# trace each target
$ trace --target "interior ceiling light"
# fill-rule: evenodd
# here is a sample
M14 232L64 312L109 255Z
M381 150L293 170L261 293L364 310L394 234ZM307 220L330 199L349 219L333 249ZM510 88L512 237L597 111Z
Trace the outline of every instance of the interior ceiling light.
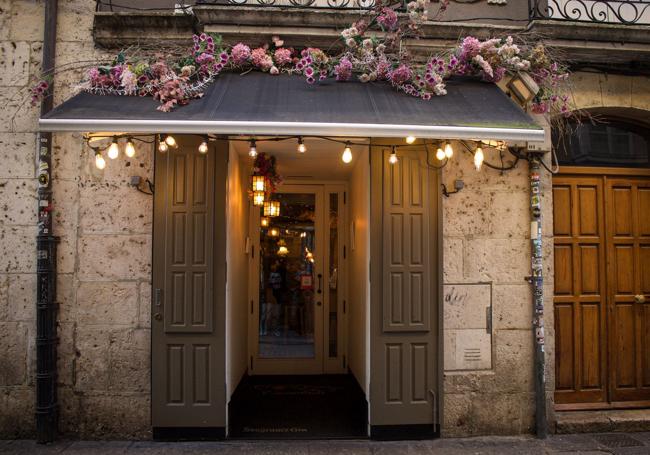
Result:
M416 138L415 136L408 136L405 138L405 142L408 144L413 144L415 142Z
M250 157L254 158L256 157L258 153L256 147L256 143L255 139L251 139L250 142L250 146L249 151L248 153Z
M307 150L306 145L305 145L302 137L299 137L298 140L298 145L297 149L299 153L305 153Z
M347 141L341 158L343 162L347 164L351 162L352 160L352 152L350 146L350 145Z

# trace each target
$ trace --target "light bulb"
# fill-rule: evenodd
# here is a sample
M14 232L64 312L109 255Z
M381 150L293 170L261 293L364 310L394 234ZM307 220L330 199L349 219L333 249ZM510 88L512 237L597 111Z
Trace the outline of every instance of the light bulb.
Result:
M415 136L408 136L405 138L405 142L408 144L413 144L415 142L416 138Z
M95 158L95 164L97 168L101 170L105 168L106 164L106 162L101 153L96 153Z
M391 164L395 164L398 162L398 158L394 150L393 151L389 157L389 163Z
M352 152L350 147L348 143L346 143L346 146L341 157L343 162L346 163L346 164L351 162L352 160Z
M130 158L134 157L135 153L135 149L134 144L131 138L130 137L127 141L125 148L125 155Z
M165 139L165 143L170 147L176 147L177 145L177 143L174 137L170 135L167 135Z
M254 139L250 141L249 157L255 158L257 156L256 143Z
M444 150L445 155L448 159L452 158L454 152L450 142L446 142Z
M115 139L114 137L113 140L108 150L108 157L111 159L115 159L118 157L119 153L119 148L116 137Z
M484 154L482 149L479 144L476 150L474 156L474 163L477 170L477 171L481 169L482 164L484 160Z
M307 149L306 150L306 145L305 145L303 140L302 137L299 137L298 140L298 145L297 149L299 153L305 153Z
M206 154L208 151L208 144L206 140L205 140L199 145L198 149L199 153L204 154Z
M167 152L169 148L167 144L163 141L160 141L159 144L158 148L161 153L163 153Z
M437 150L436 154L436 158L440 161L442 161L444 158L445 160L445 153L444 151L440 146Z

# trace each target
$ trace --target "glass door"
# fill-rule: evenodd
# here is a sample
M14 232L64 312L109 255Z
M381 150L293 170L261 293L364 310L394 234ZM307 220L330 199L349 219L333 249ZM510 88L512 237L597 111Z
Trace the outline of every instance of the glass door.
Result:
M253 207L252 222L251 315L249 326L251 348L250 370L252 374L323 374L323 309L328 285L325 281L324 269L327 253L324 247L324 194L322 186L308 185L284 185L272 196L272 200L279 202L280 213L276 216L263 217L263 210Z

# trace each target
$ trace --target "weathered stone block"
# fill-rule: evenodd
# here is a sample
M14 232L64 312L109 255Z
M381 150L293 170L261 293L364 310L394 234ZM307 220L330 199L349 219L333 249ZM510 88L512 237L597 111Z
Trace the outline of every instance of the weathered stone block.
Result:
M0 222L7 225L35 225L38 219L37 212L37 201L36 192L37 184L35 179L10 179L0 181Z
M14 0L11 11L10 28L10 38L13 40L38 41L43 39L43 3L26 0Z
M77 239L76 235L66 235L65 233L61 233L57 248L57 269L58 273L69 274L74 273L77 261Z
M57 302L59 303L58 316L58 320L62 322L73 322L75 319L76 309L76 305L74 283L74 274L69 274L57 273Z
M9 320L16 321L30 322L35 320L36 314L36 274L14 274L10 275L8 292L9 300L8 305L10 313Z
M533 339L532 330L497 330L494 335L495 351L496 391L505 392L531 392L534 390L533 379Z
M463 281L464 257L464 242L462 238L444 237L443 240L443 279L444 283L453 283Z
M0 226L0 271L26 273L35 272L36 264L36 226Z
M518 284L514 285L496 285L494 288L493 311L493 324L495 329L530 329L532 326L532 293L528 284Z
M632 107L645 110L650 112L650 77L645 76L639 76L632 78L632 84L631 91L633 95L632 97L631 104Z
M23 86L29 79L30 43L23 41L0 42L0 85L5 86Z
M35 409L35 402L34 389L27 387L8 387L6 388L0 388L0 421L0 438L8 439L33 438L35 433L35 421L34 417Z
M491 203L489 193L481 191L476 191L464 190L459 193L455 194L448 198L443 198L443 230L445 236L460 236L473 235L480 236L488 233L491 213Z
M490 230L491 237L498 238L530 238L529 191L521 190L523 191L510 191L506 192L496 191L491 193Z
M19 132L23 133L28 132L36 132L38 128L38 110L27 101L25 102L25 93L18 93L18 88L14 87L0 87L0 98L4 103L3 108L0 112L0 132Z
M149 279L151 272L151 236L147 235L84 235L79 238L80 249L79 266L79 280L126 280Z
M53 186L53 228L56 235L76 236L77 232L78 218L79 190L77 182L73 180L67 180L57 179Z
M53 177L57 183L60 179L71 180L79 180L80 176L80 167L83 159L92 155L90 149L84 146L82 135L79 133L55 133L53 136L52 159L53 163L52 168Z
M15 322L0 322L0 386L5 385L21 385L26 382L27 366L27 328L24 324Z
M442 431L443 437L453 437L464 436L469 433L468 426L471 420L471 396L468 394L456 394L446 393L444 396L444 411Z
M152 298L151 291L152 291L150 282L144 282L140 284L139 309L139 326L145 328L151 327L151 312Z
M606 74L601 74L599 79L604 106L616 106L629 107L632 103L632 78L622 75Z
M5 163L11 163L11 165L4 166L0 166L0 178L35 178L35 163L36 135L33 133L4 133L0 135L0 162Z
M109 389L124 392L146 392L150 390L151 352L150 346L151 340L149 328L117 331L112 334L109 350L110 362L110 372Z
M93 23L95 6L92 2L85 1L83 2L76 1L74 2L65 2L61 4L59 12L59 18L57 28L59 41L75 42L74 41L84 42L92 40Z
M495 283L521 283L526 276L530 274L529 241L525 239L471 239L466 242L465 279L475 282L493 281Z
M444 318L444 329L485 329L487 325L486 320L486 308L490 307L491 303L491 286L488 284L475 284L467 284L445 285L443 289L443 298L444 306L443 310Z
M572 92L573 102L576 108L580 109L603 106L603 102L601 88L598 74L578 72L572 74L571 78L574 89Z
M77 352L74 344L76 328L76 324L72 322L59 322L57 325L57 334L59 341L57 348L57 369L58 373L57 382L62 385L73 386L75 379L75 371L77 356Z
M6 274L0 274L0 321L11 321L11 311L9 307L9 279L10 275Z
M134 282L93 282L81 282L77 290L76 305L76 320L81 325L122 325L133 326L137 323L138 301L138 284Z
M116 185L107 183L87 184L81 189L80 210L81 226L84 234L93 233L150 233L152 229L153 207L153 197L142 193L129 186L125 181Z
M75 374L76 378L75 383L75 389L79 391L107 390L109 381L109 348L111 331L107 326L97 327L88 327L78 326L76 334L76 355Z
M96 395L84 394L81 398L80 410L81 414L81 424L79 428L79 437L89 439L151 439L150 401L149 394L144 394Z

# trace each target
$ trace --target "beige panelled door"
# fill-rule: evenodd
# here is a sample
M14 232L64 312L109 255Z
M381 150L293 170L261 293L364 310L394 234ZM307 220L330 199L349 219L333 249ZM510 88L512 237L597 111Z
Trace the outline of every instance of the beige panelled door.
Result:
M438 262L437 249L438 196L435 173L427 165L426 153L421 150L399 151L399 162L391 166L388 160L391 150L376 145L371 153L372 181L371 221L373 225L371 267L371 367L372 375L370 387L371 433L373 437L392 437L401 432L407 431L406 426L421 434L433 434L435 430L438 360Z
M224 352L225 276L225 198L227 159L228 154L227 143L220 142L205 154L197 153L198 139L180 137L178 149L171 149L165 154L157 153L155 167L156 176L153 267L152 336L152 422L154 429L185 428L215 428L214 436L223 436L221 431L225 426Z
M555 290L554 295L556 352L556 403L566 407L599 404L603 407L650 404L650 215L650 178L598 175L563 175L553 178Z

